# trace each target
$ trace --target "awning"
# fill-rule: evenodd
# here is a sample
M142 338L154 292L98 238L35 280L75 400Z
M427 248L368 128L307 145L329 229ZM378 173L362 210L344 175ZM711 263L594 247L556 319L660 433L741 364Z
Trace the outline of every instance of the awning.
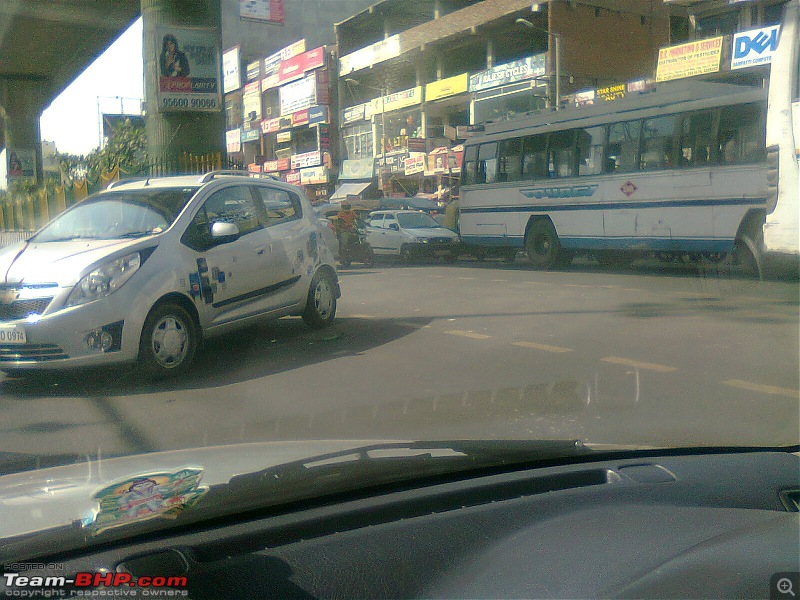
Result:
M362 182L346 183L339 186L339 187L329 199L331 202L338 201L340 202L345 199L349 195L360 195L366 188L370 186L372 182Z

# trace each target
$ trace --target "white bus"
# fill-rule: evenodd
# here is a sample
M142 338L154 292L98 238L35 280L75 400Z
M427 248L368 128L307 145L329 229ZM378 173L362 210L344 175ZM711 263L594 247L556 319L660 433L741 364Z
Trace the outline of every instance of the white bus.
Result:
M486 123L483 133L465 143L460 204L460 231L463 243L526 251L534 265L545 269L568 264L577 251L587 251L602 263L615 264L655 251L661 258L688 257L718 261L729 255L758 272L758 243L765 220L767 187L766 136L766 88L685 79L656 85L653 90L602 104L532 115L505 122Z
M768 166L767 214L763 234L763 249L767 258L780 259L789 259L795 267L800 256L800 231L798 224L800 209L800 0L792 0L786 4L778 47L772 57L767 124Z

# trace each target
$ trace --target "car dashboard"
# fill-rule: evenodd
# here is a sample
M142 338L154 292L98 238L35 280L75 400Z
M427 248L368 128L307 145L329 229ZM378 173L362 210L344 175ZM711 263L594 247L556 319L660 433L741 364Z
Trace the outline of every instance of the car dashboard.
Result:
M619 459L612 455L538 468L482 474L478 476L340 496L335 501L303 502L290 507L221 520L71 554L36 558L40 563L59 563L65 571L120 571L137 576L186 575L189 598L578 598L770 597L770 584L776 573L800 571L798 493L800 482L799 456L788 451L724 451L642 452Z

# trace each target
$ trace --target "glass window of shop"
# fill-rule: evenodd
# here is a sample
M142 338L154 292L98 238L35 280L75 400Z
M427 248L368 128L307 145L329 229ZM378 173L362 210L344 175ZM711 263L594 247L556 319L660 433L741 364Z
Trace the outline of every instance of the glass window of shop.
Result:
M241 127L243 123L243 114L242 93L233 93L225 95L225 109L226 129L229 130Z
M374 153L372 124L369 122L361 122L350 126L342 127L341 134L344 144L346 159L357 159L372 158Z
M317 128L313 127L303 127L292 130L292 138L293 150L295 154L301 154L309 152L313 152L319 149L317 133Z
M262 92L262 118L267 119L277 118L280 114L280 109L279 92L278 88L273 88Z
M539 109L545 108L547 100L546 95L546 86L542 85L531 90L531 81L526 81L479 92L475 95L474 110L474 123L482 123L486 121L512 117Z
M380 115L376 115L379 133L385 118L386 133L384 137L384 146L387 152L402 150L408 150L408 138L419 138L423 137L421 125L421 113L420 109L414 109L405 111L398 111L390 113L386 113L383 117Z

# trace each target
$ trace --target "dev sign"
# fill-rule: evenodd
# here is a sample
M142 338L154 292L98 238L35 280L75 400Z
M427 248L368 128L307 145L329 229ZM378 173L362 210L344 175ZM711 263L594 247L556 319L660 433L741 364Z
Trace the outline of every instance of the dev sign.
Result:
M733 42L731 69L738 69L771 63L771 58L778 45L780 25L771 26L738 33L734 35Z

